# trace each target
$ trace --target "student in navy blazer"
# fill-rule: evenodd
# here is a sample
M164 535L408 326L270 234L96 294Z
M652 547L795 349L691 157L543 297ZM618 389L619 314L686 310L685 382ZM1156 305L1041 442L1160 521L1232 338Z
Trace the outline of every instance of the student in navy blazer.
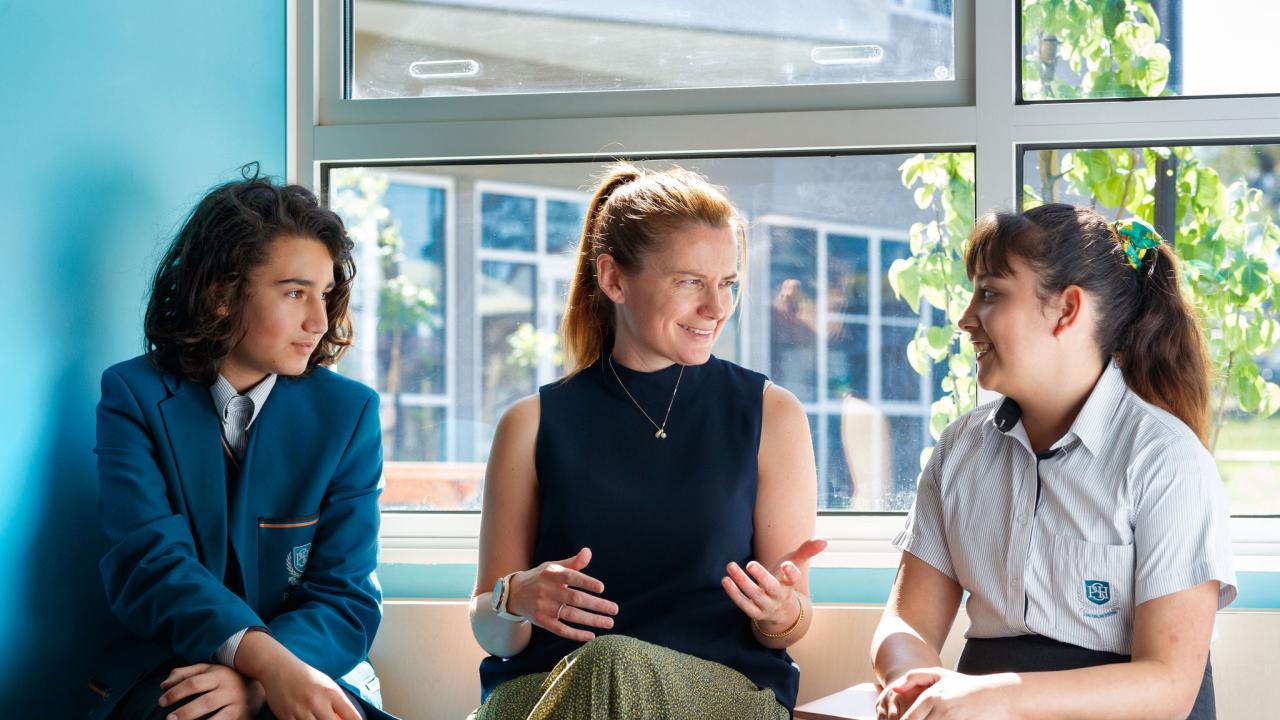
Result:
M327 369L351 342L347 305L354 271L350 244L340 219L300 186L280 186L256 177L219 186L205 197L190 216L158 269L146 319L148 353L105 370L98 416L100 518L110 546L99 564L111 609L125 629L89 683L100 699L90 718L342 718L384 718L376 675L366 658L381 617L381 593L375 574L382 464L378 396L374 391Z

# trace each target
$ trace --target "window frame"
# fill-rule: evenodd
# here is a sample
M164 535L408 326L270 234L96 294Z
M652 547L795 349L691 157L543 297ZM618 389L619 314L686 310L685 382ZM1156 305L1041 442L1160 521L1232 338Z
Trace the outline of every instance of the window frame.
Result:
M574 270L573 259L547 251L546 207L548 200L589 203L591 194L515 182L487 180L478 180L473 183L472 220L476 238L474 274L479 278L484 261L532 265L535 271L534 304L534 317L536 330L554 329L556 313L554 308L555 288L557 280L571 280ZM535 200L535 250L508 250L483 247L483 196L488 193ZM482 317L475 313L473 332L474 383L477 388L483 386L483 344ZM553 381L555 369L549 362L541 361L534 374L536 388ZM473 400L476 404L471 415L479 419L483 410L483 394L478 389ZM479 422L474 429L476 447L481 448L484 430ZM479 287L472 301L478 305Z
M954 0L954 80L920 83L655 91L508 96L379 100L343 100L343 3L287 0L287 174L290 181L320 188L329 167L600 158L604 154L685 156L819 153L872 153L958 150L975 152L976 211L1017 207L1022 193L1018 180L1023 148L1037 145L1140 144L1163 145L1280 142L1280 96L1183 97L1020 104L1020 1ZM385 511L382 535L385 558L416 562L475 562L479 513L412 513ZM903 514L819 514L818 531L833 542L830 550L814 559L817 566L895 567L899 553L887 543L902 525ZM1280 516L1235 516L1231 525L1238 570L1280 570Z

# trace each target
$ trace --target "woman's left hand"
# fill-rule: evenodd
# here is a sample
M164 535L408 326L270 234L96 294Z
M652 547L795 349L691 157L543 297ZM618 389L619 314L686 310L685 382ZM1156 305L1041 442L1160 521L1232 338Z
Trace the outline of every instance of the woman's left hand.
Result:
M1015 717L1012 692L1019 683L1018 675L1011 673L984 675L969 675L938 668L927 668L909 672L890 685L885 691L907 693L919 686L926 686L902 717L902 720L1010 720Z
M827 547L827 541L820 539L810 539L801 544L797 549L783 557L775 567L767 569L757 561L748 562L745 570L733 561L726 566L727 574L720 583L733 602L766 632L782 631L791 626L798 616L796 587L803 577L800 566Z

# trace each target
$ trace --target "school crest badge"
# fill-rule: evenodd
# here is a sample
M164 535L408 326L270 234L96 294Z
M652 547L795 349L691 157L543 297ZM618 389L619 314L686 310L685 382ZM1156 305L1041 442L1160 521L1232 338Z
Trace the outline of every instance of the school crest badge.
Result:
M1097 580L1084 580L1085 597L1092 603L1099 606L1107 604L1111 599L1111 591L1109 582Z
M295 586L299 583L309 558L309 553L311 546L311 542L303 545L292 548L286 555L286 567L288 574L288 582L290 586Z

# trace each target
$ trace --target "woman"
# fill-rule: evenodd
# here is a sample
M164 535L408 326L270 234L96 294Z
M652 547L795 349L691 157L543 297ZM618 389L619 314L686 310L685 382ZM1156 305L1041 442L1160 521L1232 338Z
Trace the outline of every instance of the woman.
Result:
M726 197L699 175L679 168L654 173L619 163L600 182L588 209L563 328L569 376L514 405L499 421L487 469L477 583L471 614L474 636L491 655L480 665L484 699L478 718L786 718L795 701L799 673L784 650L803 636L812 619L805 566L826 543L812 539L816 499L815 469L805 412L795 397L758 374L711 356L711 348L734 308L742 256L742 223Z
M376 392L326 370L352 341L347 305L354 272L350 243L340 219L301 186L280 186L256 177L216 187L198 204L169 248L155 276L145 323L148 352L104 371L97 418L101 521L111 546L100 564L110 607L128 631L88 684L101 699L90 717L120 719L383 718L377 680L366 657L382 614L375 575L381 440Z
M1215 613L1235 598L1226 496L1205 442L1208 422L1208 367L1199 323L1181 295L1175 255L1150 227L1136 220L1112 226L1092 210L1051 203L1023 213L986 216L976 226L965 257L975 295L959 323L977 350L978 384L1005 397L964 415L945 430L921 477L915 504L894 544L904 551L895 585L871 647L880 684L879 715L889 718L1214 718L1214 701L1208 649ZM955 673L940 668L939 654L964 592L968 592L969 638Z

